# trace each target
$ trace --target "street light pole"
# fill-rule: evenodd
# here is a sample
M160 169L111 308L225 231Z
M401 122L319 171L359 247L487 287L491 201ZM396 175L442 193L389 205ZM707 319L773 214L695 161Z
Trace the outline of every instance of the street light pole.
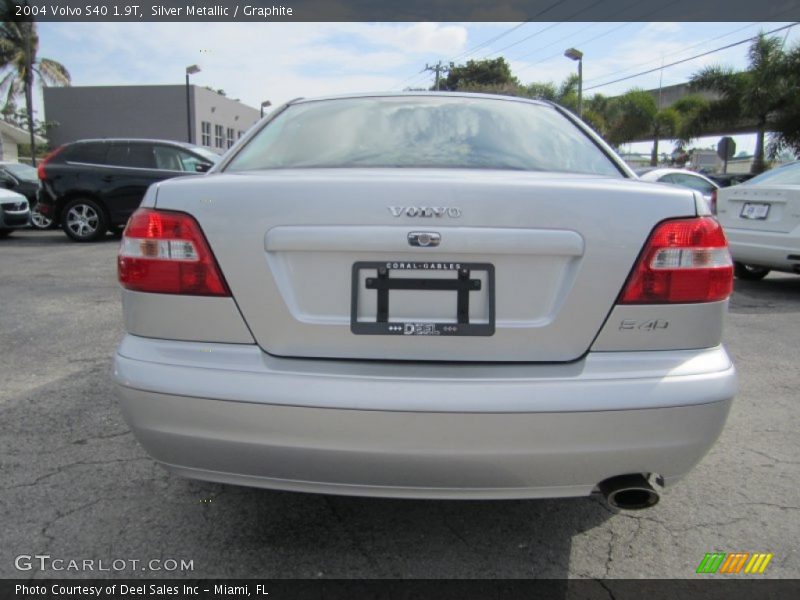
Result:
M191 111L190 88L190 83L189 76L202 71L198 65L191 65L186 67L185 74L186 103L187 113L187 134L188 142L192 144L192 120Z
M271 101L267 100L261 102L260 109L260 115L262 119L264 115L264 108L267 107L271 106Z
M564 52L564 56L574 61L578 61L578 114L582 119L582 63L583 53L575 48L569 48Z

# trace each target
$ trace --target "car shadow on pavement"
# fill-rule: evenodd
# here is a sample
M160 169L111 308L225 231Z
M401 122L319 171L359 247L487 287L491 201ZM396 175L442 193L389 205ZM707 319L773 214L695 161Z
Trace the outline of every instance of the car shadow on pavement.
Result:
M77 247L81 247L99 244L119 243L120 239L109 233L104 237L94 242L84 243L76 242L67 237L65 233L59 229L49 230L43 230L23 229L14 231L12 234L0 241L0 247L7 245L11 246L26 247L37 247L61 245L69 245Z
M218 534L224 536L223 546L236 547L241 556L232 565L237 576L251 576L254 565L244 567L248 554L261 555L265 569L256 572L272 577L441 578L566 578L569 574L573 537L594 529L612 516L611 511L596 498L498 501L400 500L285 493L215 485L216 497L204 508L220 527ZM263 557L278 548L283 561Z
M765 309L775 313L796 312L800 310L800 276L780 273L773 273L763 280L751 281L736 279L734 285L734 292L729 303L729 312L743 314L755 314L763 312Z

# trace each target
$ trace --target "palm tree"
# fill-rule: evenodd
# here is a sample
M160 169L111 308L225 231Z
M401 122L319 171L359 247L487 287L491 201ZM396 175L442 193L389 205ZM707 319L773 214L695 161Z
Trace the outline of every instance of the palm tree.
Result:
M639 89L633 89L616 99L614 109L615 117L609 128L608 135L609 141L615 145L643 138L653 139L650 164L656 167L658 160L658 147L661 139L675 136L679 132L681 118L680 113L674 107L658 108L655 98L649 92Z
M27 122L30 135L31 153L33 164L36 165L33 108L33 95L34 85L37 80L42 85L69 85L71 80L68 71L62 64L47 58L37 57L39 42L35 22L17 22L4 20L0 26L0 92L6 104L13 103L16 97L24 95L27 114ZM9 0L4 0L4 12L8 15L13 5Z
M698 113L693 127L696 132L710 124L731 125L746 121L755 122L757 138L751 171L758 174L764 170L764 139L767 126L772 114L785 104L788 90L785 80L784 64L786 59L782 47L782 41L778 38L769 38L761 34L754 41L748 52L749 66L746 71L737 72L728 67L712 66L704 68L690 79L690 86L697 90L709 90L717 93L719 98L710 102L707 109Z
M676 139L685 143L694 136L687 128L687 123L691 121L697 113L707 107L707 102L701 97L694 95L688 95L668 106L660 109L654 96L649 92L639 89L633 89L621 96L606 100L607 138L615 146L639 139L653 139L650 161L651 166L658 166L659 144L662 139Z
M783 68L783 78L786 85L785 103L777 109L776 113L770 117L772 131L768 146L768 153L771 158L775 158L783 152L788 151L800 157L800 42L786 52Z

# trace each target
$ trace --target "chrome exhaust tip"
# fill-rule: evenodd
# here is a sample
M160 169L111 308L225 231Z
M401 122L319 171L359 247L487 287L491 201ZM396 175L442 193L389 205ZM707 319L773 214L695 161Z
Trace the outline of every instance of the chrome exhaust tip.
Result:
M640 510L655 506L659 501L660 495L642 474L628 474L607 479L601 482L598 487L608 505L621 510Z

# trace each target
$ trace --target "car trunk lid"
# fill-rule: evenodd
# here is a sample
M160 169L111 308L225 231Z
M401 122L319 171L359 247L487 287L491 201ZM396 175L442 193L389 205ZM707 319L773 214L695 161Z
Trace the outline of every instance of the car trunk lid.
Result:
M791 185L741 185L723 189L718 192L717 212L720 223L725 227L750 229L764 231L786 233L792 231L800 225L800 187Z
M570 174L424 169L300 169L256 173L207 176L200 187L190 180L171 182L158 193L157 208L187 211L198 218L235 299L258 344L269 353L284 356L398 360L477 361L573 361L585 353L600 330L652 228L663 219L695 214L693 194L632 181Z

